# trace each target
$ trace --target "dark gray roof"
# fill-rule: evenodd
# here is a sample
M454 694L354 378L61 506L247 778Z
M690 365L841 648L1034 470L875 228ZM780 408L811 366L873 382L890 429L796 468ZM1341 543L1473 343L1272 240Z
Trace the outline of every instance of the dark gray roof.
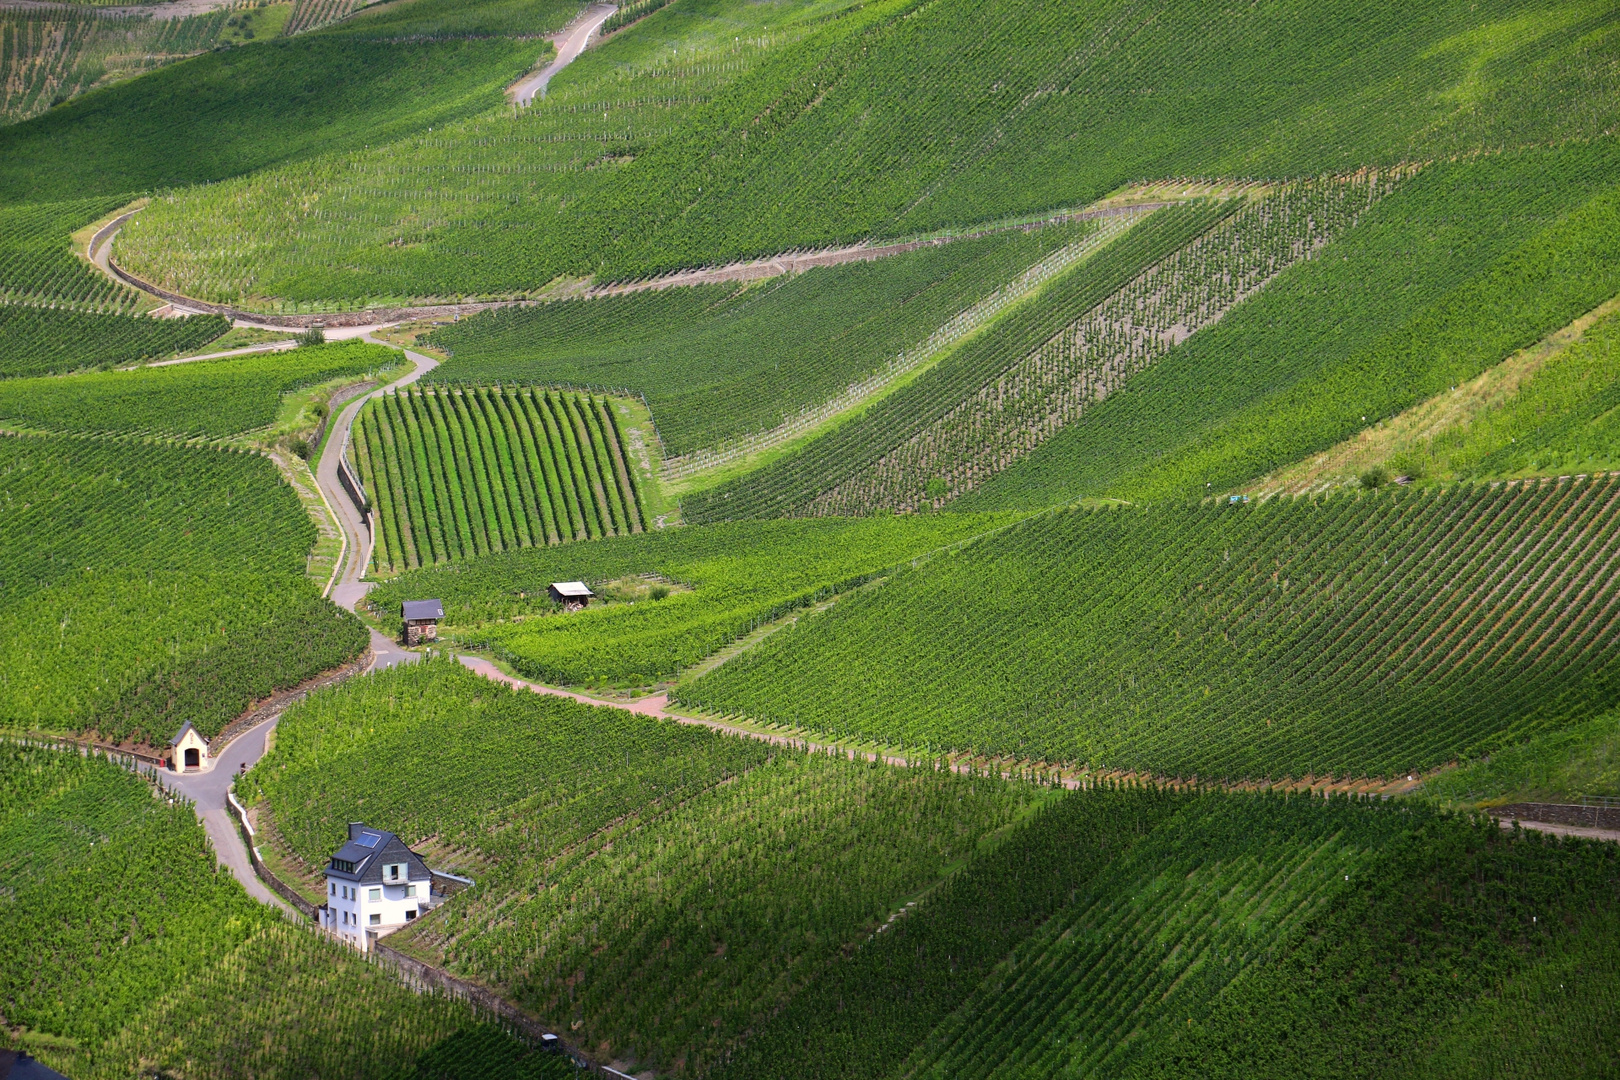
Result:
M192 722L186 721L175 735L169 742L169 746L177 746L188 730L195 730Z
M404 601L402 606L403 610L402 618L408 620L435 619L442 619L444 615L442 602L437 599L414 601Z
M411 850L392 832L369 827L360 822L351 822L348 827L349 839L332 857L327 869L328 873L364 884L382 884L382 866L393 863L408 863L405 880L413 882L431 881L431 873L422 858ZM340 869L338 863L352 864L353 870Z
M67 1080L63 1075L47 1067L31 1057L25 1052L9 1050L0 1050L0 1080Z
M583 582L577 581L569 582L555 582L551 584L550 588L565 597L575 597L580 596L589 597L595 595Z

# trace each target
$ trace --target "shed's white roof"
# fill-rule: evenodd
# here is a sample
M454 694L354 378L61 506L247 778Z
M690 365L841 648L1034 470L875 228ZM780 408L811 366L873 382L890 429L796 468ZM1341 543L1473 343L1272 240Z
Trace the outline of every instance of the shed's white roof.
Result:
M561 596L593 596L594 594L583 582L577 581L559 582L552 583L551 588L557 591Z

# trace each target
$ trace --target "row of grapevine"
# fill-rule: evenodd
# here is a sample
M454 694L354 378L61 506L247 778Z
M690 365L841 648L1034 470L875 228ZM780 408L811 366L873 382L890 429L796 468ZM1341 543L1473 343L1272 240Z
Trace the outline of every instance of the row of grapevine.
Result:
M1053 513L900 575L774 637L675 694L685 704L839 735L1166 774L1211 776L1396 775L1481 753L1584 718L1620 701L1620 673L1606 644L1620 609L1620 587L1609 571L1620 556L1620 478L1608 476L1248 504L1166 505Z
M221 39L232 8L242 5L227 3L212 12L172 19L130 14L126 11L99 13L83 7L47 6L36 9L9 9L0 14L0 122L19 123L100 84L133 77L167 63L204 51Z
M34 305L86 311L133 313L139 302L138 294L104 274L73 252L70 234L122 205L124 196L63 202L26 204L0 208L0 303Z
M290 35L314 29L341 20L362 5L360 0L294 0L293 11L287 22L284 32Z
M1403 177L1399 170L1290 185L1252 204L1177 253L1152 267L991 379L931 425L808 504L806 513L849 513L880 507L910 510L926 505L936 508L1012 465L1195 333L1213 324L1296 262L1311 257L1350 227Z
M871 578L900 562L1017 520L1010 517L956 514L857 519L802 519L696 528L664 529L587 544L509 551L462 563L410 572L373 590L368 601L385 626L397 630L401 600L425 596L441 597L446 606L446 624L459 641L490 647L527 677L569 683L648 685L669 678L767 622ZM547 594L548 582L579 579L595 585L648 577L683 586L661 600L597 603L584 612L558 615Z
M769 1002L834 959L843 944L872 934L900 900L932 885L985 838L1051 797L1045 789L924 768L900 769L798 751L701 729L498 687L445 659L397 669L312 696L283 716L275 750L251 773L302 856L318 859L358 809L414 842L432 832L446 845L470 849L485 861L477 885L392 938L504 993L555 1024L578 1018L577 1038L615 1058L665 1064L684 1054L688 1070L700 1074Z
M907 386L797 451L742 477L686 497L681 505L686 520L698 522L807 513L814 503L846 479L876 466L896 447L927 430L979 390L1148 269L1188 245L1242 208L1239 199L1220 202L1199 200L1153 212L1087 260L1071 266L1037 293ZM864 510L883 508L875 503Z
M756 284L679 287L492 311L437 329L427 340L452 356L427 381L450 385L493 381L588 387L607 384L642 394L653 414L666 455L665 477L709 466L791 428L801 428L849 405L932 359L1001 310L1116 235L1134 215L970 239L868 262L818 268Z
M347 661L365 649L367 633L359 622L322 599L302 572L315 529L272 463L258 455L130 441L25 436L0 439L0 617L0 714L9 728L96 730L106 738L162 744L188 719L211 735L258 699Z
M355 381L398 364L398 353L384 346L352 341L300 347L289 352L250 355L178 365L57 377L20 378L0 381L0 416L26 426L63 431L102 433L134 433L219 439L267 426L275 419L283 395L297 389L347 377Z
M11 958L0 973L0 997L9 1023L55 1039L25 1042L26 1048L69 1076L105 1080L146 1073L283 1078L317 1075L424 1080L561 1077L575 1073L568 1059L530 1051L464 1003L402 987L392 974L255 903L217 862L192 808L107 759L15 742L0 742L0 857L7 865L5 918L0 920L0 941Z
M1132 177L1290 179L1605 137L1620 113L1590 42L1607 31L1601 12L1583 12L1554 27L1510 14L1503 25L1468 0L1441 0L1419 24L1394 0L1284 0L1274 9L1173 4L1139 27L1133 9L992 1L971 7L821 9L729 6L723 25L678 2L581 56L531 109L495 110L400 142L302 160L160 201L127 237L132 268L194 296L344 304L389 298L532 294L560 276L620 280L802 249L916 234L1088 204ZM1501 74L1469 109L1451 105L1468 74L1452 44L1493 32Z
M375 503L375 567L403 569L529 547L643 532L642 498L610 399L575 393L478 387L459 390L413 390L378 396L362 411L353 443L359 475Z
M136 364L198 349L228 331L231 322L223 317L210 315L163 319L117 314L83 313L39 307L0 305L0 377L63 374L83 369Z

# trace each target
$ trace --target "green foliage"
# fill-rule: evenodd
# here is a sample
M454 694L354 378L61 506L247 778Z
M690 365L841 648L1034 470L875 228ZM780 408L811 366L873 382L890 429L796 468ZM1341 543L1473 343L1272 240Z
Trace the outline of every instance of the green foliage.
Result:
M774 427L800 412L823 404L873 374L899 365L940 327L1045 256L1095 230L1094 222L961 241L871 262L816 269L743 288L723 285L663 289L608 298L499 309L434 331L426 340L453 355L428 378L435 383L508 382L619 388L642 394L650 407L666 454L678 455Z
M7 377L66 373L87 368L136 364L198 349L230 330L230 322L221 316L206 315L163 320L119 314L85 314L46 308L0 305L0 376Z
M1442 0L1417 11L1397 0L1279 0L1225 7L1180 0L1140 8L1123 0L1086 4L1005 0L971 4L899 0L758 5L730 0L681 0L658 11L563 73L543 103L517 113L493 110L428 137L302 164L213 190L193 190L143 223L140 264L185 291L355 302L364 297L529 293L561 274L624 278L807 247L918 233L1085 204L1126 184L1153 177L1304 177L1592 138L1614 127L1620 95L1612 62L1616 13L1598 0ZM241 267L228 238L240 237L258 253L252 267Z
M1076 792L1047 806L990 852L979 857L841 961L831 964L783 1009L755 1029L717 1072L718 1077L799 1078L888 1076L936 1026L956 1012L994 968L1107 867L1190 800L1167 791L1136 788Z
M328 854L342 815L364 798L366 819L414 841L428 828L443 842L487 859L475 886L390 938L397 946L444 958L452 970L499 988L559 1027L580 1018L578 1039L604 1053L664 1064L684 1055L687 1070L699 1072L757 1016L973 853L983 839L1052 797L1038 787L921 768L901 769L801 751L493 685L446 660L399 668L314 695L283 716L275 750L251 774L302 856Z
M533 63L537 45L502 38L380 41L356 37L316 35L254 43L175 63L143 77L86 94L25 123L0 128L0 202L35 201L158 189L215 181L328 151L372 145L478 113L500 104L502 89Z
M254 700L336 665L365 649L364 627L323 600L302 572L315 529L271 463L259 456L146 444L63 438L0 438L0 495L9 509L0 519L0 722L9 727L93 729L110 739L165 740L188 718L210 736Z
M571 683L647 683L671 677L763 623L878 575L904 560L1009 523L1007 517L954 515L931 520L915 518L830 519L660 530L583 545L505 553L462 564L409 573L372 591L369 600L386 625L397 628L401 601L426 596L442 598L450 630L459 641L487 645L527 677ZM583 612L556 615L546 590L553 581L606 582L641 575L653 575L693 587L656 602L594 604Z
M1368 872L1355 875L1326 912L1274 962L1253 967L1224 992L1208 1012L1148 1047L1124 1076L1161 1078L1413 1076L1409 1055L1450 1035L1506 1058L1512 1075L1544 1075L1535 1054L1540 1038L1512 1047L1475 1025L1502 1010L1477 1001L1517 973L1572 952L1596 959L1604 953L1582 923L1611 926L1620 884L1620 849L1611 843L1567 842L1535 833L1512 837L1488 819L1465 823L1413 813L1408 837ZM1612 1041L1597 1032L1564 1027L1577 1041L1557 1054L1566 1062L1613 1059ZM1615 969L1587 968L1585 1013L1613 1012ZM1446 1075L1445 1051L1462 1049L1454 1043L1417 1075ZM1461 1019L1449 1031L1441 1022L1461 1013ZM1480 1075L1478 1062L1463 1074Z
M1446 432L1428 440L1405 457L1409 464L1428 475L1473 477L1603 470L1620 464L1620 431L1615 410L1620 403L1620 320L1611 315L1589 329L1585 337L1559 354L1527 380L1512 397L1459 430Z
M790 455L745 476L687 497L681 505L686 519L697 522L815 512L816 500L832 492L843 482L878 464L892 451L956 410L965 400L1154 263L1182 247L1238 209L1236 199L1223 204L1200 202L1157 211L1096 254L1053 279L1041 292L974 337L912 383ZM839 512L861 512L892 505L882 491L867 499L864 487L840 503Z
M409 1080L577 1080L579 1070L570 1058L559 1053L551 1053L522 1046L509 1036L489 1026L460 1031L432 1047L418 1058Z
M1601 141L1430 166L1367 213L1358 225L1321 255L1288 271L1264 292L1127 384L1090 414L958 504L965 509L1045 506L1087 495L1161 499L1220 491L1326 448L1366 426L1457 385L1620 292L1620 207L1613 179L1620 164L1620 141Z
M1599 569L1620 539L1620 520L1611 501L1620 479L1448 488L1339 497L1054 512L901 574L775 636L674 694L684 704L838 735L1180 776L1388 776L1490 751L1591 716L1620 700L1613 657L1600 632L1615 604L1618 586Z
M72 8L8 9L0 13L0 123L14 123L29 118L98 85L139 75L162 65L202 51L233 35L228 27L240 18L252 20L262 9L250 9L240 17L224 9L178 18L95 12L77 4Z
M73 1048L28 1047L58 1069L88 1080L171 1073L278 1078L338 1075L377 1080L402 1075L401 1064L416 1059L418 1080L464 1075L441 1063L452 1049L513 1072L485 1074L523 1077L560 1076L557 1066L541 1066L508 1036L480 1021L465 1004L415 992L398 984L392 975L259 906L219 867L191 807L159 793L149 783L103 758L0 741L0 942L9 960L0 970L0 1009L10 1023L78 1044Z
M408 0L402 3L377 4L361 8L349 18L323 31L325 35L387 39L418 37L442 40L454 38L505 37L532 39L561 30L583 7L577 0L477 0ZM536 42L543 50L546 43Z
M1527 742L1494 752L1488 759L1469 763L1424 781L1421 793L1451 803L1490 805L1526 801L1567 802L1581 795L1620 796L1620 713L1610 712L1563 730L1541 734Z
M343 376L360 376L398 363L398 353L385 347L356 341L297 349L287 353L254 355L121 372L10 380L0 383L0 416L24 426L66 431L141 433L188 437L220 438L264 427L273 421L283 393Z
M70 234L122 205L127 199L119 195L99 198L0 208L0 301L90 311L132 312L139 299L135 292L105 276L73 252ZM0 129L0 140L4 139L4 129Z
M642 532L644 519L641 499L610 400L582 394L468 387L382 395L367 405L355 429L354 446L362 480L377 506L378 536L373 565L400 569L577 539Z

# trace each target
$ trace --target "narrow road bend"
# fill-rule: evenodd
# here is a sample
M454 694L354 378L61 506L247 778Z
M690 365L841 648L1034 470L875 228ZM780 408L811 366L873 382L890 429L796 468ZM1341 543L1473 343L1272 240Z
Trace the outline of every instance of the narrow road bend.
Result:
M537 93L543 98L549 81L587 48L591 38L608 18L618 10L616 5L609 3L597 3L589 6L566 27L552 38L557 48L557 57L541 71L514 84L508 92L515 103L522 107L528 107Z

